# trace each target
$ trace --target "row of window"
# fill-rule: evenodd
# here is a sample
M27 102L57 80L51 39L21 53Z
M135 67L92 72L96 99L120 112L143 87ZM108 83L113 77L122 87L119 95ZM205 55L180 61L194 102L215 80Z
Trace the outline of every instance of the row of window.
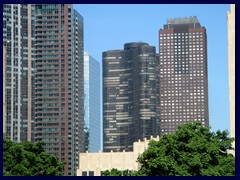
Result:
M187 44L179 42L177 43L160 43L160 48L162 47L171 48L169 49L178 48L184 48L186 49L194 47L203 47L203 43L195 43L197 44L193 43L193 44L191 43Z
M163 78L164 77L165 78L170 77L168 78L172 77L176 77L178 76L181 77L185 77L179 74L174 74L162 75L161 73L160 77ZM188 78L191 79L193 79L192 75L193 76L197 76L195 75L189 74ZM194 79L195 79L195 78L194 77Z
M195 50L189 52L192 52L190 53L187 51L183 50L183 51L179 49L174 51L173 50L167 53L166 52L164 53L160 53L160 55L166 55L166 54L171 55L176 55L174 56L178 55L178 56L182 54L187 55L184 57L197 57L195 56L199 57L199 56L203 57L203 50L197 50L193 49ZM160 61L161 59L162 58L164 57L160 56ZM166 58L165 56L164 58Z
M182 93L189 92L204 92L203 88L202 90L199 89L202 89L200 87L196 88L200 90L192 90L191 91L188 89L185 90L184 88L182 91L174 90L175 91L171 90L173 91L166 91L166 90L163 92L162 90L161 93L165 93L165 94L168 93L173 93L184 92ZM177 87L176 89L178 89ZM194 89L196 89L195 87Z
M188 99L184 102L186 103L180 102L178 104L177 100L178 101L177 99L168 100L166 99L162 100L161 98L161 109L168 109L170 105L170 107L175 107L181 109L185 107L183 106L201 106L203 109L204 105L204 99L197 99L200 101L191 102L193 101Z
M180 121L184 121L190 118L191 119L195 119L197 118L199 120L203 119L201 120L204 121L204 115L199 114L195 114L189 115L191 113L188 113L188 115L184 114L185 115L168 116L164 115L166 116L161 116L161 120L159 121L163 122L173 122L178 121L176 122ZM170 124L172 123L168 123Z
M175 110L180 109L178 110L183 109L185 108L183 107L190 106L190 107L187 108L191 108L193 109L188 110L190 109L185 110L187 111L187 110L191 111L195 110L193 111L197 110L195 111L202 111L199 108L204 108L204 103L175 103L170 101L171 102L169 104L166 103L169 102L169 101L163 101L165 102L160 102L162 103L161 106L162 108L160 109L164 110L164 109L166 110L170 108L172 109L171 112L175 112L172 110L177 109ZM191 107L192 106L199 107L198 109L194 109L194 107ZM168 104L169 106L167 106Z
M190 114L195 114L202 115L200 114L204 115L204 112L201 113L200 110L201 112L204 108L204 105L200 106L195 105L200 108L197 108L197 109L193 107L187 108L189 109L181 108L173 108L170 106L171 107L167 106L161 106L161 114L164 115L171 115L172 112L173 116L176 112L176 115L183 114L189 114L190 111L192 113ZM179 105L182 107L182 104ZM200 112L197 112L198 111Z
M192 45L199 44L203 45L205 41L202 39L191 39L187 40L183 39L177 39L177 41L175 40L161 40L159 43L161 47L164 46L162 47L166 46L170 46L170 44L172 48L173 46L174 45L184 45L184 47L188 47L188 45Z
M82 171L82 176L94 176L94 171L88 171L90 172L86 171Z
M167 65L169 66L167 67L172 67L175 63L175 65L180 64L185 64L187 65L192 63L193 65L193 63L197 65L195 66L201 66L203 65L203 61L201 60L202 61L198 60L193 59L195 60L191 60L185 61L185 58L184 61L181 59L177 59L179 60L171 60L167 62L166 61L160 62L161 67L160 65L161 68L163 64L164 65L168 66Z
M186 96L189 97L190 99L194 99L192 98L197 99L201 99L202 98L203 100L204 96L203 97L204 93L201 93L201 95L187 95L183 96L185 95L180 94L182 93L177 94L179 93L173 94L168 94L165 93L160 95L162 97L163 96L168 97L172 97L170 96L174 97L178 97L179 96L181 98L186 98L184 97Z
M194 73L193 75L191 74L189 74L190 77L190 75L195 76L197 77L193 79L196 80L204 79L203 76L204 75L203 72L201 74L200 71L196 72L197 71L191 71L193 70L189 71L189 73ZM163 75L161 74L166 74L168 73L166 72L171 73L173 74L176 70L177 72L177 68L175 69L170 71L170 70L161 71L160 74ZM161 78L161 82L174 83L174 82L169 81L165 80L162 80ZM183 70L186 68L182 67L182 71ZM200 82L204 82L202 81L197 81L197 83ZM179 82L185 82L185 80L181 81ZM178 82L180 81L176 82L175 83L180 83ZM186 79L186 83L188 83L187 81ZM188 68L185 69L188 70Z
M188 35L202 35L205 33L201 32L188 32L190 33L186 32L188 33L162 33L161 32L160 37L165 36L171 36L175 35L176 37L176 35L180 36L181 34L181 36Z
M191 93L183 94L179 92L180 93L176 92L175 93L175 95L182 96L183 95L191 96L195 95L196 97L196 95L201 96L199 95L204 95L203 91L201 94L200 92L196 93ZM171 96L171 94L168 94L168 97ZM174 94L172 94L173 97L174 95ZM167 91L166 92L167 94ZM164 91L164 93L165 93L165 92ZM162 95L163 95L163 94L162 93Z
M167 74L174 74L174 72L176 76L177 74L175 73L179 72L180 73L185 70L187 71L186 73L189 73L188 70L190 69L186 68L186 70L183 66L183 68L177 69L177 68L171 71L162 71L161 70L160 75ZM192 74L191 73L194 73L191 71L190 70L190 74L187 74L190 76L203 76L199 74L194 74L196 73ZM161 75L160 77L162 77ZM191 80L191 77L190 78Z
M175 63L173 66L173 62L171 63L172 65L164 65L166 66L161 65L160 67L160 71L168 71L172 70L172 71L176 69L178 67L184 67L188 68L189 65L192 66L191 62L189 63L190 62L186 62L179 60L180 61L175 61ZM200 63L196 61L195 66L191 68L193 73L199 72L199 74L201 69L202 71L200 72L204 73L202 72L204 68L203 67L203 63Z
M163 130L167 128L171 129L171 128L173 129L178 127L176 125L183 123L181 122L195 121L199 121L203 123L205 123L205 119L201 118L194 117L190 117L186 119L175 119L167 121L168 120L161 120L161 122L160 123L162 128L161 129Z
M176 52L173 54L171 53L169 52L165 53L160 53L159 60L162 61L169 61L171 57L171 60L176 60L174 59L180 56L192 59L196 59L194 58L199 59L199 57L202 61L203 59L203 54L200 55L199 53L191 54L179 55L175 56L177 55L173 55L176 54Z

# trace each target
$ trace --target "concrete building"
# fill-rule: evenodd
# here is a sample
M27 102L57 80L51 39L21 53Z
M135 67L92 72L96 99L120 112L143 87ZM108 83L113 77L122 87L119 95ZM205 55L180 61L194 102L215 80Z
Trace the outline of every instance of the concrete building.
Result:
M36 101L35 106L36 118L36 142L41 141L45 142L45 150L49 153L58 156L59 160L66 162L65 171L65 175L76 175L76 171L78 164L79 152L84 152L84 106L83 65L83 18L77 11L73 9L73 5L67 4L36 4L36 20L35 22L36 32Z
M101 132L102 128L101 127L100 106L101 105L100 100L100 63L95 59L88 53L84 51L84 113L85 111L84 116L85 125L84 123L85 143L85 151L93 152L97 152L101 150Z
M103 62L102 66L103 70L103 151L107 152L114 151L132 151L133 147L133 143L139 139L150 138L151 135L156 136L157 132L156 98L158 92L156 88L157 78L156 71L156 56L155 47L150 46L146 43L140 42L136 42L132 43L126 43L124 46L124 50L112 50L103 52Z
M131 152L124 152L126 151L118 152L112 152L114 151L108 152L88 153L89 152L84 153L80 153L79 156L80 161L79 162L79 168L77 171L77 176L101 176L101 171L112 170L110 169L115 168L119 170L139 170L140 168L140 164L136 162L137 158L141 154L147 149L149 141L145 137L144 141L140 141L136 142L133 143L133 151ZM152 138L151 136L151 140L155 140L157 141L160 139L157 135L157 138Z
M35 27L34 23L35 19L35 6L30 4L3 4L3 68L3 133L6 133L10 140L15 142L30 141L34 141L34 120L35 116L34 111L35 94L34 94L35 56L35 42L34 33Z
M230 136L234 138L235 138L235 4L231 4L230 7L230 12L227 13L228 23L228 63L229 81L229 90L230 108ZM235 142L234 140L233 146L235 149ZM233 152L235 155L235 150Z
M167 22L159 32L159 49L160 83L160 128L161 130L160 135L172 133L176 131L178 125L184 124L190 121L199 121L204 125L208 127L209 123L208 96L208 77L207 54L207 35L205 27L201 26L201 25L196 17L188 17L186 18L180 18L168 19Z

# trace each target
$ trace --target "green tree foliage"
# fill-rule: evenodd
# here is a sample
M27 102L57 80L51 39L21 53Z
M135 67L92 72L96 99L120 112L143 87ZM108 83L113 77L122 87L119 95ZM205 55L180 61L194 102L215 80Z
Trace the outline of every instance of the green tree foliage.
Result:
M234 139L228 137L228 132L224 131L210 132L209 128L202 126L199 122L193 123L192 122L179 126L175 134L164 135L159 141L150 141L148 148L143 154L139 156L137 161L142 165L139 171L130 171L126 170L122 171L115 169L109 170L102 172L102 176L235 176L235 157L226 151L233 149L231 144Z
M101 176L132 176L133 175L131 171L127 170L124 170L122 171L114 168L112 169L109 171L110 170L103 171L101 172Z
M64 173L64 163L60 162L59 161L57 157L51 155L46 153L43 148L43 144L41 143L33 143L29 142L15 143L9 140L4 136L3 149L3 175L6 176L62 176Z
M188 123L179 127L175 134L171 134L165 135L158 141L150 141L148 149L141 155L139 156L137 161L141 164L140 170L136 173L137 175L156 176L231 176L235 175L235 157L231 154L226 151L232 148L231 143L234 139L228 137L228 131L217 131L216 133L210 132L210 129L202 126L201 123Z

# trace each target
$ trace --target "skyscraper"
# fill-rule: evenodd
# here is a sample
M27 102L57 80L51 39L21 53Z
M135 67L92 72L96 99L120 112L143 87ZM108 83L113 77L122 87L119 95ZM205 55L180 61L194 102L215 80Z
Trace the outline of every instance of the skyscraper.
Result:
M231 4L230 7L230 13L229 11L227 15L228 19L228 59L229 85L229 91L230 109L230 133L231 137L235 138L235 4ZM235 149L235 142L234 140L233 146ZM235 151L232 152L235 154Z
M129 151L133 149L132 144L139 139L148 138L152 135L155 136L157 133L156 104L157 100L156 79L156 56L155 47L150 46L146 43L139 42L137 43L126 43L124 46L124 50L112 50L103 52L103 128L103 150L107 152L112 151L120 151L124 150Z
M79 152L84 150L84 125L83 104L84 100L83 93L84 88L83 85L83 18L78 12L73 9L73 5L63 4L37 4L36 7L36 77L36 141L41 141L45 142L45 150L49 153L58 156L60 160L66 162L65 171L65 175L75 175L78 162Z
M84 128L85 135L86 149L84 150L91 152L97 152L101 150L101 127L100 106L100 66L99 62L92 57L89 53L85 52L84 53L84 113L84 119L85 123Z
M26 141L34 141L34 136L33 132L34 124L34 91L35 59L35 49L34 28L35 30L34 20L35 6L30 4L3 4L3 45L4 49L3 72L3 132L6 133L10 140L17 142Z
M209 126L208 95L207 47L207 36L205 27L201 26L196 16L192 17L168 19L167 22L159 32L159 47L160 79L160 123L161 135L175 132L178 125L180 125L190 121L200 121L204 126Z

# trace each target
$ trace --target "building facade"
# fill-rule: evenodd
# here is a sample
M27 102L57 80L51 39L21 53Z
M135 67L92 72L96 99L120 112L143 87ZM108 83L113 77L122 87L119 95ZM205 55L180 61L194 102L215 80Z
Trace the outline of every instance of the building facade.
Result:
M133 143L133 151L129 152L124 151L120 152L106 152L90 153L88 152L84 153L80 153L79 156L80 156L79 167L77 171L77 176L101 176L101 172L103 171L110 170L114 168L120 170L125 170L136 171L140 169L140 165L137 161L138 156L144 152L148 147L149 139L148 141L146 138L142 141L139 140ZM157 138L150 137L150 140L159 141L159 136L155 137Z
M156 101L158 91L156 89L156 84L157 80L156 76L156 56L155 47L150 46L146 43L139 42L135 43L126 43L124 46L124 50L112 50L103 52L103 109L103 150L107 152L114 151L132 151L133 147L133 142L139 139L150 138L151 135L155 136L157 134Z
M95 59L88 53L84 51L84 117L85 125L84 123L85 143L85 151L93 152L97 152L101 150L101 126L100 107L101 103L100 102L100 63Z
M230 7L230 13L229 11L227 15L228 21L228 63L229 81L229 90L230 108L230 133L231 137L235 138L235 4L231 4ZM235 140L233 143L233 147L235 148ZM235 155L235 150L233 152Z
M159 32L159 46L160 94L160 128L161 130L160 135L171 133L175 132L178 125L184 124L190 121L200 121L204 126L209 126L208 94L208 77L207 54L207 36L205 27L201 26L196 16L187 18L180 18L168 19L167 22Z
M34 26L35 18L35 6L30 4L3 4L3 79L3 133L5 133L11 141L17 142L28 141L34 141L34 102L35 97L34 93L35 57L35 41L34 36L35 24Z
M83 71L83 18L77 11L73 9L73 5L65 4L36 4L36 21L35 25L36 29L36 101L35 105L36 121L36 142L41 141L45 142L45 150L49 153L58 156L59 160L66 162L65 171L65 175L76 175L76 169L78 166L78 153L84 151L84 104Z

